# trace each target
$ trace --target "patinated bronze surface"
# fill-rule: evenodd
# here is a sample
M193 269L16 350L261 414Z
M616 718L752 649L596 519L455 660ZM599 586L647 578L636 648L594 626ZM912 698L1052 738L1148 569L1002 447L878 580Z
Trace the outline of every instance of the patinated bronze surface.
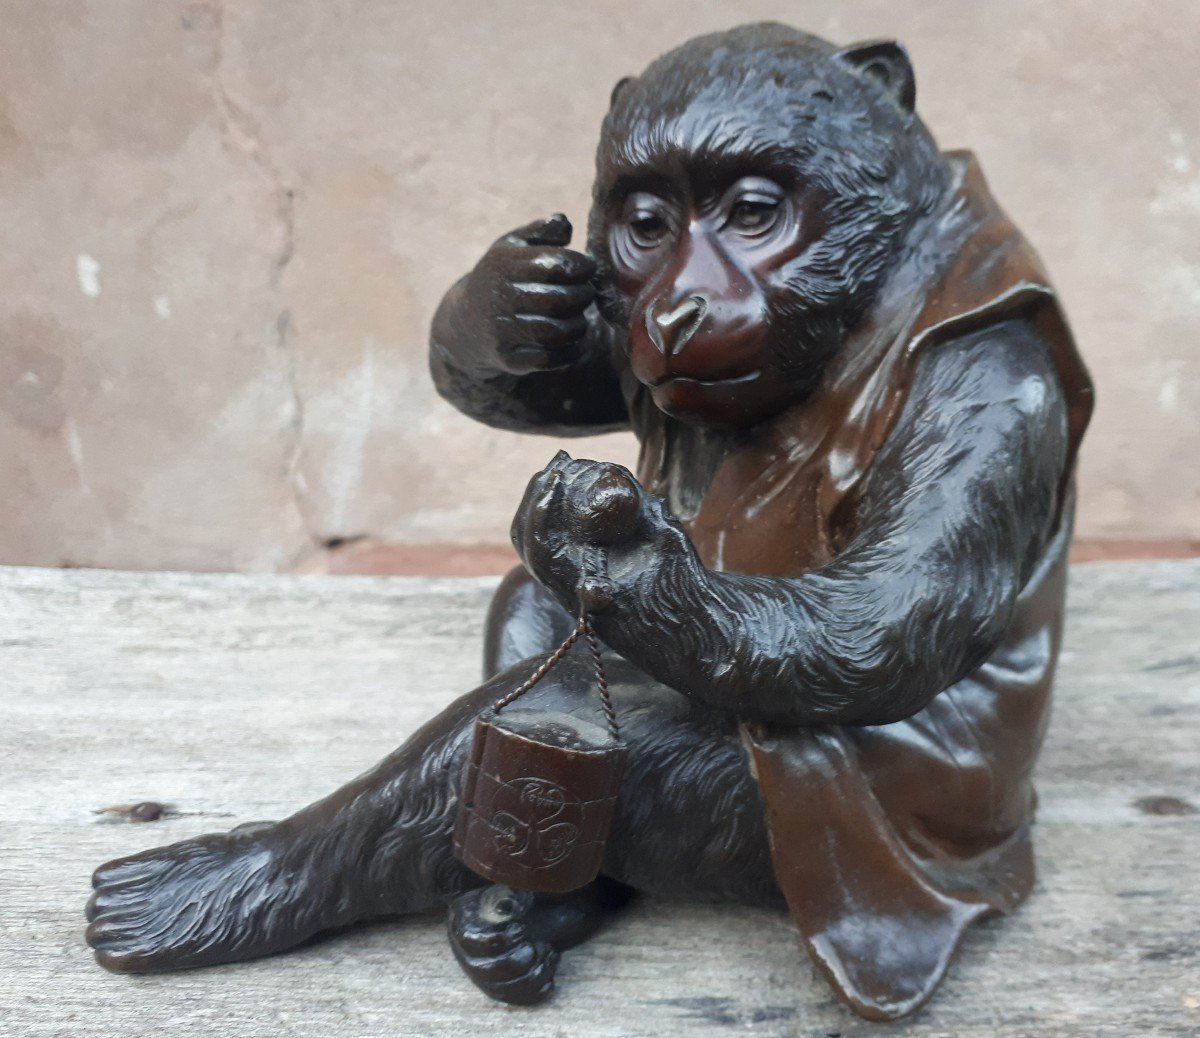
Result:
M447 902L454 954L478 986L498 999L529 1003L549 993L560 952L588 936L629 891L788 908L832 990L860 1015L883 1020L913 1011L933 993L971 920L1017 907L1033 883L1031 775L1042 738L1061 628L1074 458L1090 414L1093 391L1038 258L995 204L971 155L940 152L914 110L914 73L898 43L843 48L775 24L694 39L617 86L602 130L586 253L570 250L571 224L559 214L503 236L446 296L433 322L430 363L439 391L464 412L499 428L567 435L630 427L643 445L637 480L616 466L559 456L531 481L512 526L524 567L504 580L489 614L484 681L372 771L295 815L109 862L97 871L87 936L102 966L134 973L269 955L345 923ZM572 630L582 595L600 638L628 756L599 880L558 896L486 885L451 854L451 833L474 719L527 677ZM520 704L603 726L587 653L572 652Z

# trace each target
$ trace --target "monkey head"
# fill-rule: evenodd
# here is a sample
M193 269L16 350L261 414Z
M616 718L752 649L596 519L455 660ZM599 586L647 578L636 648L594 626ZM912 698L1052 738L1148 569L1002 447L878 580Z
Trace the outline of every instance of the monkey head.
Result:
M914 113L913 70L898 43L867 44L840 50L819 38L767 23L697 38L654 62L641 76L617 84L599 143L588 246L598 261L599 305L606 318L625 336L629 367L662 411L684 421L716 427L749 427L801 401L815 386L825 365L872 302L918 216L931 210L946 189L946 169L930 136Z

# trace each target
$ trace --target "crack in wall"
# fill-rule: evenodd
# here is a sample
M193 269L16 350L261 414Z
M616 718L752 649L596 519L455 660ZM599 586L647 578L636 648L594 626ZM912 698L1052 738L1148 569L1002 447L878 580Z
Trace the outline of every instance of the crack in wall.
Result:
M291 338L292 321L290 308L286 304L283 286L286 271L295 253L295 226L296 192L266 145L260 128L243 104L234 99L223 80L225 53L225 10L223 2L204 5L214 21L214 49L210 78L214 102L220 121L221 138L227 147L248 158L264 179L275 201L275 212L280 228L280 244L274 259L268 284L278 303L273 347L281 357L291 405L290 438L283 464L291 501L307 540L290 555L285 564L285 569L295 569L312 556L314 549L324 550L322 541L309 514L307 487L303 470L305 427L305 406L299 384L296 352Z

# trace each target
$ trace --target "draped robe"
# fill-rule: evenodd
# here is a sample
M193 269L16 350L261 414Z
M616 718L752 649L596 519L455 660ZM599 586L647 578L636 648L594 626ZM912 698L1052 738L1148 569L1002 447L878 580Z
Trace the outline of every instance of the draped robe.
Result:
M1036 800L1031 778L1044 733L1062 627L1074 457L1091 412L1092 388L1056 299L1034 251L992 200L973 156L964 152L947 154L955 178L951 201L882 292L879 300L828 367L806 403L756 431L755 449L730 452L720 461L696 514L682 517L703 562L714 570L794 577L832 561L847 538L848 507L906 401L917 359L939 343L1013 319L1032 323L1038 346L1048 349L1066 401L1069 448L1052 536L1021 592L1006 632L987 661L906 720L875 727L742 724L743 735L766 810L775 875L814 963L846 1003L869 1018L892 1019L919 1008L940 981L969 923L989 913L1011 911L1028 895L1035 877L1030 828ZM643 395L634 397L630 411L643 444L638 476L646 488L669 497L671 424Z

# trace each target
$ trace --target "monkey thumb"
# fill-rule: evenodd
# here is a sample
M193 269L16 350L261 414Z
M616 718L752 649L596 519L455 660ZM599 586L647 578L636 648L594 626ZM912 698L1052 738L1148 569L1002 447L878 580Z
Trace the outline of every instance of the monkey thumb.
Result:
M556 213L546 219L537 220L513 232L513 237L528 245L565 246L569 244L573 233L572 224L565 214Z

